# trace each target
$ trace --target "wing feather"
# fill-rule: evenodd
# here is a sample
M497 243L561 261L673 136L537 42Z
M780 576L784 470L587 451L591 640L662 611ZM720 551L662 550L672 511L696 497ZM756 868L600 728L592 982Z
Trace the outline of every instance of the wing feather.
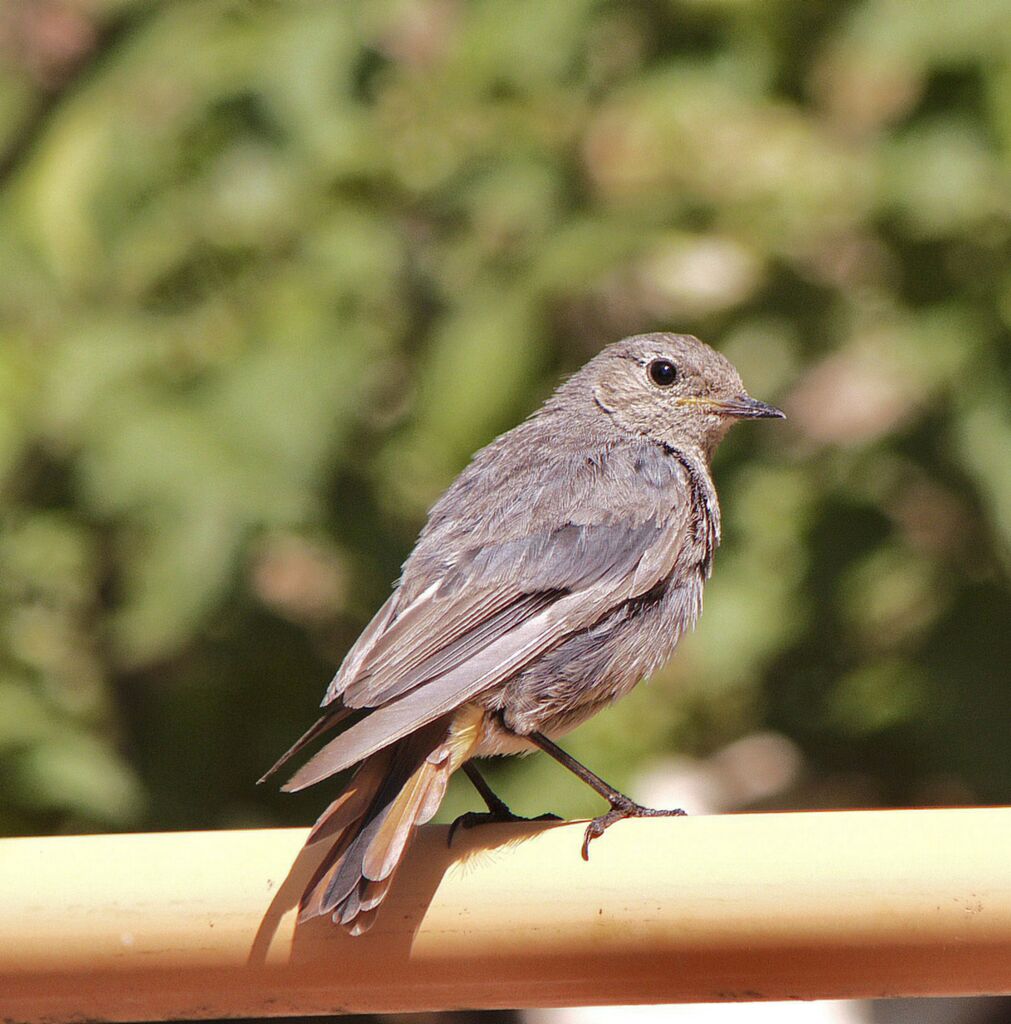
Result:
M464 654L475 652L534 614L559 595L581 589L609 576L616 578L634 570L639 560L663 531L654 519L642 523L626 522L580 526L568 524L555 531L491 546L466 555L436 589L429 588L388 626L361 661L359 676L346 676L342 696L344 705L357 708L375 707L388 702L459 664Z
M556 590L517 596L506 606L484 617L468 616L466 628L453 629L451 633L456 637L443 645L433 645L427 657L413 660L386 670L377 670L376 674L355 687L354 698L361 706L374 707L388 703L429 680L452 670L486 646L550 604L558 596ZM436 621L432 626L434 631L440 627ZM491 606L501 604L501 600L496 600Z
M619 603L645 592L665 575L662 557L653 559L655 572L636 573L607 578L587 588L555 599L543 610L499 636L451 670L416 687L394 701L380 707L327 744L283 787L287 791L296 792L347 768L504 681L573 632L589 627ZM663 545L669 552L675 545Z
M345 657L338 671L326 690L321 706L325 707L335 701L343 692L349 680L354 678L360 671L362 663L378 640L382 637L396 611L400 596L399 592L395 590L377 612L358 638Z

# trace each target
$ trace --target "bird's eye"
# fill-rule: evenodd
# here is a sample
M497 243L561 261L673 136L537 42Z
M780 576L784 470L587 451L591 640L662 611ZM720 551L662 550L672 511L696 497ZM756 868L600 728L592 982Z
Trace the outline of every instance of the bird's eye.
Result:
M657 385L661 387L669 387L677 381L678 373L676 366L670 360L664 359L655 359L647 366L647 371L651 380Z

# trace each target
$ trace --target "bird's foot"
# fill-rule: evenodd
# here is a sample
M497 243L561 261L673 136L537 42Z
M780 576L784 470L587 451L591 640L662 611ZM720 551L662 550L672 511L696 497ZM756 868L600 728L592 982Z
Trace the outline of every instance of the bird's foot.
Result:
M627 797L612 804L610 810L604 814L592 820L586 828L582 848L582 855L584 860L589 860L589 846L592 840L601 837L609 826L620 820L633 817L639 818L648 817L670 817L685 816L686 812L682 809L657 809L645 807L636 803Z
M470 811L458 816L451 825L448 833L447 844L451 847L454 835L458 828L468 829L481 825L493 823L541 821L558 821L562 820L559 816L549 812L535 817L526 817L514 814L504 803L499 802L498 806L483 812Z

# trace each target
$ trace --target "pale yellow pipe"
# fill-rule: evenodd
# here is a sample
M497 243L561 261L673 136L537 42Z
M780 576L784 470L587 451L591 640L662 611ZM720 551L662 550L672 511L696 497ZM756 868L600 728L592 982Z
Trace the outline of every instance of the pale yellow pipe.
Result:
M1011 809L962 810L748 815L620 822L593 845L588 864L580 858L581 825L490 826L460 835L449 851L444 827L423 829L371 934L354 940L325 920L294 929L296 900L319 854L301 854L304 829L0 840L0 1017L19 1021L138 1020L617 1003L1011 993Z

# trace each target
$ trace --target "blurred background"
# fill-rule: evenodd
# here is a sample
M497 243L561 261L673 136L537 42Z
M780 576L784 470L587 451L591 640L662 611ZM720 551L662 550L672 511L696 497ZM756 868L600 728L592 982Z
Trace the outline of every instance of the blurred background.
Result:
M431 504L475 449L531 411L562 377L619 336L660 328L699 334L735 361L751 393L787 408L787 424L736 428L715 462L726 527L702 622L666 671L569 737L570 751L635 796L707 810L1009 802L1011 792L1011 1L783 0L382 0L284 3L271 0L4 0L0 13L0 833L307 825L329 799L320 791L287 798L254 780L308 723L335 665L389 590ZM491 764L490 779L519 813L599 814L595 796L544 757ZM441 821L479 804L463 779L452 788ZM937 1005L938 1021L967 1019L965 1004ZM971 1019L998 1020L995 1002Z

